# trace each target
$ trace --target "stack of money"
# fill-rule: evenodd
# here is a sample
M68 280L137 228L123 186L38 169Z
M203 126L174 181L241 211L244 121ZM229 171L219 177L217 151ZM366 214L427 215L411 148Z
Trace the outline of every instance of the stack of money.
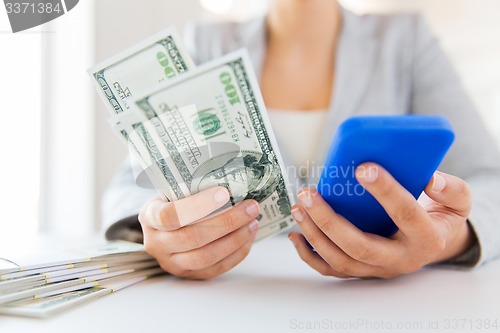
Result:
M0 258L0 314L16 315L34 317L46 317L92 299L106 295L142 281L150 277L163 273L156 260L147 254L142 245L121 241L114 241L101 246L77 251L70 251L50 252L18 258Z
M196 68L174 29L170 28L130 48L90 69L89 73L106 106L113 115L109 120L111 127L128 147L139 163L152 184L165 200L173 201L183 199L212 186L225 186L230 193L231 200L223 209L247 199L256 199L260 204L259 228L256 241L290 228L293 222L290 211L294 201L282 161L253 69L245 50L237 51Z

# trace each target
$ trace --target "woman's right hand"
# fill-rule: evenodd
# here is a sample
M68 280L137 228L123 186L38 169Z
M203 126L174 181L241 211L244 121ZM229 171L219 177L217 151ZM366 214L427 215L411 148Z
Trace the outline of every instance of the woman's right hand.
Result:
M215 277L233 268L247 256L254 241L258 226L256 218L259 214L260 207L255 200L246 200L216 215L203 219L209 214L225 205L229 199L229 193L225 187L212 187L187 198L172 202L167 202L160 198L153 199L144 205L139 215L139 220L143 229L145 249L150 255L154 256L165 271L176 276L192 279L207 279Z

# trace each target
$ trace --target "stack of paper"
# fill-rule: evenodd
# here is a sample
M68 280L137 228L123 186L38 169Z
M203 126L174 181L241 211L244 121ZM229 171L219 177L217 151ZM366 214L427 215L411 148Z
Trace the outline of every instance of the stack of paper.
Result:
M21 258L0 258L0 314L6 314L36 317L44 317L79 304L91 299L105 295L142 281L149 277L163 273L156 260L145 252L143 245L121 241L114 241L101 246L79 251L66 251L47 253Z

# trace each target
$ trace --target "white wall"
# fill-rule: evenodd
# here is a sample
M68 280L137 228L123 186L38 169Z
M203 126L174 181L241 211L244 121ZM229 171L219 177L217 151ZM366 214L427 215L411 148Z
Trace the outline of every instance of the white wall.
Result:
M41 52L42 38L41 27L37 27L29 33L21 32L16 34L12 34L6 11L0 8L0 99L2 106L2 126L0 126L0 150L1 154L0 173L0 208L1 212L0 225L0 245L19 235L34 235L38 229L38 201L40 186L39 170L40 166L40 144L41 84L42 61Z
M80 3L76 8L65 15L42 26L43 31L42 44L42 82L41 86L42 102L42 132L40 212L40 230L67 235L81 235L91 233L94 209L93 194L94 187L92 166L94 157L91 141L94 136L92 106L92 91L86 69L92 65L93 41L92 39L94 0L87 0Z
M482 115L491 131L500 143L500 21L500 1L496 0L340 0L345 6L359 13L375 12L419 11L425 14L429 22L460 74L465 87Z

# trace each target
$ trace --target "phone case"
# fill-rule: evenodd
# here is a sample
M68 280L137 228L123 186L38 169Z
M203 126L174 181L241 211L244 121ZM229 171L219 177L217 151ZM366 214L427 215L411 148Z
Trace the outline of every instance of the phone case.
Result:
M318 186L318 191L333 209L363 231L388 237L397 231L397 227L374 197L359 184L355 177L355 169L364 162L374 162L382 166L404 187L416 198L418 198L445 156L454 139L454 133L448 120L442 116L420 115L399 115L397 116L360 116L349 118L340 125L329 150Z

